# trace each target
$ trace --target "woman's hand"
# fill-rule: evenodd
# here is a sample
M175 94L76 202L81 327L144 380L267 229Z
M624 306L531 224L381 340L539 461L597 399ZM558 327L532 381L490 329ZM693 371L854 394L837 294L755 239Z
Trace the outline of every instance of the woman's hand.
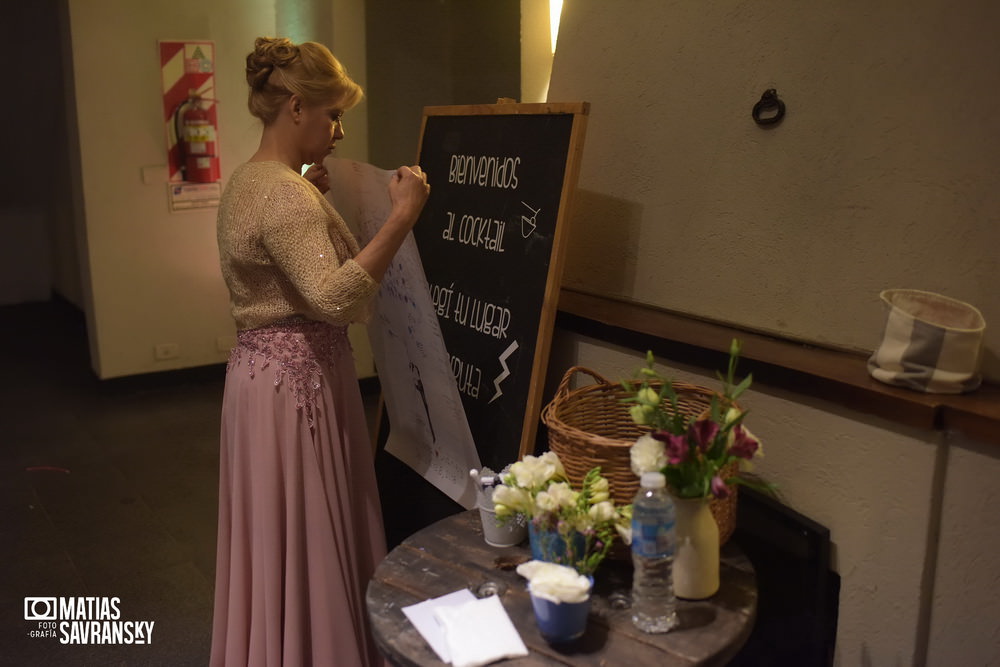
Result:
M426 175L418 165L408 167L404 166L397 169L388 186L392 207L388 217L381 228L354 259L375 281L381 281L392 259L417 221L430 192Z
M409 229L415 224L429 195L430 187L427 182L427 176L418 165L399 167L390 182L388 188L393 207L390 218L397 219Z
M322 163L317 163L310 166L303 175L309 181L323 194L329 191L329 175L328 171Z

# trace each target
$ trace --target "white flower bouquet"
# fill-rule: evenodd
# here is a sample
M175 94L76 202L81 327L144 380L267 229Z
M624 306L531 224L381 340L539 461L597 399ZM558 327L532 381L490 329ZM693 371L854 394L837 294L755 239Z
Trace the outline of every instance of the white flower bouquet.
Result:
M592 574L607 555L619 533L626 533L631 519L631 507L617 507L610 498L608 480L601 475L600 468L594 468L587 473L579 490L573 488L567 478L562 464L555 452L546 452L538 457L529 455L512 465L509 472L502 476L502 484L494 489L493 500L498 520L516 520L520 516L525 517L537 531L558 533L565 547L560 554L551 554L556 561L574 568L581 574Z

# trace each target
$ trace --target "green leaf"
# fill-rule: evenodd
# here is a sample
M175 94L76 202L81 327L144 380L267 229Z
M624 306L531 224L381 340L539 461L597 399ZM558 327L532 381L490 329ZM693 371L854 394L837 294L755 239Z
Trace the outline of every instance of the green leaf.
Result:
M719 400L718 402L717 397L713 396L711 400L710 407L710 416L711 420L717 423L721 424L722 420L721 406Z
M732 398L735 399L750 387L753 379L750 373L732 392Z
M715 460L723 455L728 437L729 429L725 430L721 430L714 440L707 453L708 458Z
M664 382L659 393L670 400L672 404L676 404L677 398L677 394L671 382Z
M732 481L732 483L741 485L769 495L774 496L778 488L776 484L768 482L749 479L741 475L738 475L728 479L727 482Z

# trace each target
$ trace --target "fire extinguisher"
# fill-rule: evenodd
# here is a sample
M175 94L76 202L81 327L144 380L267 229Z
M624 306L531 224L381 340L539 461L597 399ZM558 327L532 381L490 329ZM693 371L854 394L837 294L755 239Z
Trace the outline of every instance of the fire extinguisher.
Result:
M207 183L219 181L221 176L217 149L216 132L208 112L202 105L204 100L194 91L190 91L188 99L179 104L174 114L174 122L180 154L180 168L185 181Z

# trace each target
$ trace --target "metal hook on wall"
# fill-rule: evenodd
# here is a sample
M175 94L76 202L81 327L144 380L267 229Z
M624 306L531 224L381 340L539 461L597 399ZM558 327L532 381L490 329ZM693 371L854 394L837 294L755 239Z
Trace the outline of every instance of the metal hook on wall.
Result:
M765 91L758 102L754 106L752 112L753 120L759 125L770 125L779 123L782 119L785 113L785 104L778 98L776 90L772 88Z

